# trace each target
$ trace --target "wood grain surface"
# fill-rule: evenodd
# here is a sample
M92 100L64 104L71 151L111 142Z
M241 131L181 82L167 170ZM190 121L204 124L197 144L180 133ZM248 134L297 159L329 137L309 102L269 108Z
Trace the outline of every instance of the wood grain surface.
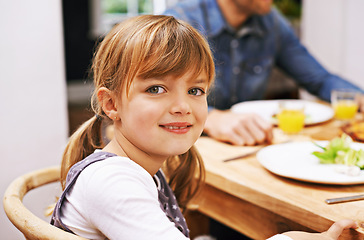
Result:
M354 219L358 222L360 227L355 230L346 230L340 239L364 239L364 201L360 201L329 205L324 202L328 198L340 197L364 193L364 185L337 186L302 182L277 176L261 166L254 155L242 159L229 162L223 162L224 159L236 156L253 151L263 146L244 147L235 146L217 141L207 137L202 137L195 143L204 160L207 174L205 187L201 195L193 202L200 212L254 239L264 239L275 234L290 230L299 230L317 232L325 231L335 221L346 218ZM285 135L278 129L274 129L274 144L287 141L328 140L341 134L340 127L342 122L332 120L313 126L305 127L299 135Z

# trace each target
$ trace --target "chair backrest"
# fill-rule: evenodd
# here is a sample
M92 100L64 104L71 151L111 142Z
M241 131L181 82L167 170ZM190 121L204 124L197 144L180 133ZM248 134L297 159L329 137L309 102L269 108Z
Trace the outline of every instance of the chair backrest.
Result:
M59 181L60 173L60 169L58 165L57 167L51 167L31 172L15 179L8 187L4 195L3 204L5 212L10 220L24 235L28 239L36 239L69 240L85 240L85 238L80 237L62 230L52 225L36 216L23 205L23 197L31 190L46 184Z

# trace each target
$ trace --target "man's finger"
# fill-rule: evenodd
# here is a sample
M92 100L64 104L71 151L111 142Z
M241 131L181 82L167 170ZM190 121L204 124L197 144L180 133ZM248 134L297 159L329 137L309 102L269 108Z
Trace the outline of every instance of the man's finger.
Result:
M237 128L233 130L239 135L240 139L241 138L245 145L254 145L255 143L254 137L251 134L246 128L246 126L240 126Z
M264 131L265 135L265 137L268 143L271 143L273 139L273 128L272 124L259 117L255 119L256 122L260 128L261 129Z

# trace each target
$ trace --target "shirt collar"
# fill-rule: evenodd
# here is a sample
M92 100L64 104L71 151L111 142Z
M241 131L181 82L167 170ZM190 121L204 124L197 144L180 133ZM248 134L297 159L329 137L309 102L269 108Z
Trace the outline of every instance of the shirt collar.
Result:
M236 31L236 35L239 37L242 37L249 34L256 35L262 37L264 36L265 32L265 26L263 21L261 21L262 17L257 15L249 18L243 25L240 29Z
M249 34L257 35L263 37L266 31L265 32L266 27L260 16L253 16L249 18L239 30L236 30L227 23L224 17L221 12L216 0L211 1L205 1L206 5L204 6L206 11L204 12L208 14L205 19L208 23L208 26L214 26L209 28L207 33L209 37L213 37L219 35L222 31L227 30L227 31L237 35L237 37L242 37Z

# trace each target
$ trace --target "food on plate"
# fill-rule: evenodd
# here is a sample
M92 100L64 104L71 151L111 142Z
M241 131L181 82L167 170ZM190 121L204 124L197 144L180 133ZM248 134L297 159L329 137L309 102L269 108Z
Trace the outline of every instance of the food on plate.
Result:
M360 168L356 166L350 166L337 164L339 165L335 166L334 170L339 173L351 176L356 176L360 175L361 168L360 170Z
M364 121L360 121L357 120L349 122L342 127L342 131L351 137L354 141L363 142L364 142Z
M343 166L341 170L345 171L349 171L349 176L351 172L358 172L354 168L356 167L360 169L364 169L364 149L357 150L353 149L351 145L353 141L351 137L344 133L341 137L337 137L333 139L328 143L326 147L321 146L315 143L313 143L324 151L315 151L311 153L318 158L322 164L338 164Z

